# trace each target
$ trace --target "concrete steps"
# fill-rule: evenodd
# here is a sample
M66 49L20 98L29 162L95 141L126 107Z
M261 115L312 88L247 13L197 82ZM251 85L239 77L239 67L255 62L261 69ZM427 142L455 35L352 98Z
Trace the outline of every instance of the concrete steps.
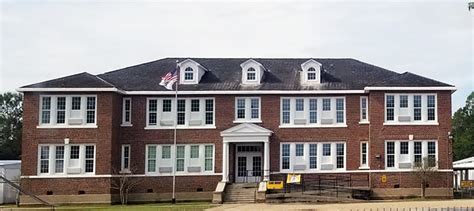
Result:
M255 203L257 187L258 187L257 183L247 183L243 184L231 184L227 185L225 192L224 201L224 203Z

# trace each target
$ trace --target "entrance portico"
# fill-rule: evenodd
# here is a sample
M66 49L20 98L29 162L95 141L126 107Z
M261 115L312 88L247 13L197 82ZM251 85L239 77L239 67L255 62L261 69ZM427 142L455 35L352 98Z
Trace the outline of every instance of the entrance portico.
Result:
M263 181L269 181L270 167L269 138L273 132L267 129L257 125L248 123L244 123L225 130L220 133L223 138L222 177L222 182L229 182L229 154L229 147L230 143L238 144L238 146L252 146L252 144L258 144L263 143ZM246 180L239 179L239 175L247 177L248 176L252 177L261 176L261 167L258 166L261 165L261 157L255 152L245 150L246 152L242 151L240 155L236 157L236 166L235 164L236 172L236 182L246 182ZM252 149L259 149L257 148L249 148Z

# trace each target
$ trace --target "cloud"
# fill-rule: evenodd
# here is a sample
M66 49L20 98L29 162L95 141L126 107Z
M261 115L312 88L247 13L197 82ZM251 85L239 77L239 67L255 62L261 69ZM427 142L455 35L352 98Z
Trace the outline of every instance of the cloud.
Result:
M95 74L166 57L350 57L399 72L408 71L458 86L459 90L453 96L453 109L462 106L467 95L474 89L473 56L473 35L472 14L467 9L466 2L376 2L372 1L332 2L263 2L233 1L224 3L203 1L197 2L139 2L51 1L45 2L3 1L1 5L1 38L0 91L13 90L20 86L85 71Z

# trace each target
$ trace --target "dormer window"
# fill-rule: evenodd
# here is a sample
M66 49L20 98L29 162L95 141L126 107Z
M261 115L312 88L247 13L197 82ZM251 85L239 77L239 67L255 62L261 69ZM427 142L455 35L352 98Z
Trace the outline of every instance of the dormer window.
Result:
M301 78L301 84L306 85L316 85L320 83L321 83L322 64L312 59L311 59L301 64L302 72L300 80Z
M180 69L179 74L179 83L182 84L199 84L200 81L203 76L207 70L207 69L195 61L190 59L187 59L183 61L178 63L179 69Z
M308 69L307 74L307 80L310 81L315 81L316 79L316 69L315 69L312 67Z
M194 79L194 72L193 68L189 67L187 67L184 72L184 80L187 81L193 81Z
M256 61L252 59L249 59L241 64L242 72L242 85L260 85L261 82L264 76L264 72L267 70L263 67L263 65Z
M256 79L256 71L255 69L251 67L251 69L250 67L247 71L247 81L255 81Z

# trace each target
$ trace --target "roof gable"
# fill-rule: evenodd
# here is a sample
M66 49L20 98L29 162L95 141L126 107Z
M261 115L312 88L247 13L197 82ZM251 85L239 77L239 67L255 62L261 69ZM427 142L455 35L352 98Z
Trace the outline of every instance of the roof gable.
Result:
M273 132L267 129L257 125L249 123L243 123L225 130L221 132L221 136L266 136L270 136Z

